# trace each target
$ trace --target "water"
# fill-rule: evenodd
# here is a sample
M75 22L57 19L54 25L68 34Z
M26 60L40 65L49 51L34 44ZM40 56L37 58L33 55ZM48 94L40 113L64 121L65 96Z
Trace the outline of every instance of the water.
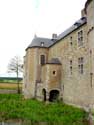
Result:
M71 124L69 123L65 124L62 122L33 122L30 120L26 120L28 121L24 120L15 121L11 120L13 121L0 122L0 125L92 125L94 124L90 124L90 123L86 121L82 122L78 122Z

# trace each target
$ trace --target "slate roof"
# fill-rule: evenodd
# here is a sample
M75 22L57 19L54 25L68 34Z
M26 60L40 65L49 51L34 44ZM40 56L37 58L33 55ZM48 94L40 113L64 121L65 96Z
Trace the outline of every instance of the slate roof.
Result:
M77 29L81 26L86 23L86 17L84 17L82 18L76 22L69 28L62 33L58 36L58 39L60 39L64 37L72 32Z
M26 48L38 47L47 48L54 43L53 42L51 39L39 37L35 37L32 41L31 44Z
M53 58L46 64L60 64L61 66L61 63L58 58Z
M50 47L52 46L59 41L71 33L76 30L83 25L86 24L87 20L86 17L82 17L81 19L76 22L69 28L60 34L58 35L57 39L58 40L54 42Z
M36 37L32 40L31 44L26 48L29 49L27 48L39 47L44 48L48 48L52 46L56 43L60 41L62 39L68 35L72 32L74 31L83 25L86 24L87 20L86 17L82 17L81 19L76 22L69 28L63 32L59 35L58 34L57 39L50 39L46 38ZM44 43L43 45L41 44Z

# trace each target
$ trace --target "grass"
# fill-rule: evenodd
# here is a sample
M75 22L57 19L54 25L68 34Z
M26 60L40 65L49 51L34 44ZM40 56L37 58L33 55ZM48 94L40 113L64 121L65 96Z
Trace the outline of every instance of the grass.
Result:
M18 88L18 84L16 83L0 83L0 89L17 89ZM19 84L20 88L22 88L22 84L21 83Z
M17 80L10 80L2 79L4 80L0 80L0 83L17 83Z
M29 100L24 100L22 96L23 95L13 94L0 94L0 121L5 120L11 119L15 119L30 120L36 122L40 121L55 122L59 122L63 121L63 123L64 125L68 125L69 122L69 125L83 125L82 122L84 118L85 118L87 114L81 109L70 106L63 103L57 102L59 103L51 103L47 104L43 102L38 101L33 99L34 100L27 99Z
M15 77L0 77L0 83L17 83L17 78ZM20 83L22 82L22 78L18 78Z

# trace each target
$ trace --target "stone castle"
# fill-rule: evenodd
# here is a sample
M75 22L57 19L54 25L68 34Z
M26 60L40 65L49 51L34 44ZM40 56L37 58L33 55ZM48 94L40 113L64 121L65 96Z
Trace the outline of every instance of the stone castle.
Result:
M52 35L52 39L44 38L42 38L35 36L31 43L27 48L26 50L26 54L24 58L24 78L23 93L25 98L35 98L46 101L51 101L62 100L66 103L75 105L80 106L87 106L91 105L94 106L94 0L87 0L87 1L83 10L81 11L82 17L76 22L68 29L59 35L55 34Z

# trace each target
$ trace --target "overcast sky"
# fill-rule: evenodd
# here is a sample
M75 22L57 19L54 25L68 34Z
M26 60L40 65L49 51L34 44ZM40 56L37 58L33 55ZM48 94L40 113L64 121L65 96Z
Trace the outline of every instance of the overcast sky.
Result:
M12 58L16 55L18 55L22 57L22 59L25 54L25 49L31 42L35 34L38 36L43 37L47 37L51 38L53 32L58 34L62 32L67 28L71 26L77 20L81 17L81 9L83 9L85 4L86 0L0 0L0 76L3 75L3 76L6 75L7 70L7 66L11 58Z

